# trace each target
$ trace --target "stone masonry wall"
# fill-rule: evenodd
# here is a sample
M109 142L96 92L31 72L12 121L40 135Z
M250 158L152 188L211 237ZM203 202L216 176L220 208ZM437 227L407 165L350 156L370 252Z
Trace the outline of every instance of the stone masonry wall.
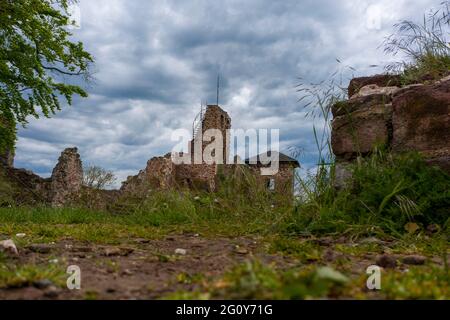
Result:
M227 113L223 109L216 105L208 105L202 120L201 133L199 131L191 142L190 147L191 160L193 164L185 164L177 166L176 180L179 186L187 186L214 191L216 187L217 164L206 164L203 160L203 164L194 164L194 153L199 151L203 155L204 150L210 144L202 141L203 135L207 130L214 129L220 130L223 138L223 149L222 151L223 159L222 163L225 163L227 158L228 158L230 146L229 129L231 129L231 119ZM197 145L201 145L201 149L196 151L195 147Z
M38 203L51 205L56 207L60 207L71 203L78 195L82 187L83 177L83 173L82 164L78 153L77 148L69 148L62 152L57 165L53 170L52 178L43 178L28 170L14 168L4 164L0 164L0 168L4 173L5 178L18 190L15 201L19 204L34 204Z
M443 78L442 80L424 84L415 84L402 87L397 76L379 75L373 77L357 78L351 81L349 88L350 99L336 104L332 109L334 119L332 123L332 147L337 161L336 174L339 186L348 176L346 166L359 156L364 156L368 154L377 146L386 146L396 153L408 151L419 151L429 163L437 165L450 173L450 77Z
M56 207L60 207L70 203L73 197L81 190L83 183L83 172L82 163L77 148L68 148L62 152L57 164L52 173L51 180L51 204Z
M279 163L279 169L277 174L272 176L262 176L260 170L261 166L250 166L253 171L258 183L262 184L263 188L268 188L268 185L271 179L274 179L275 185L275 190L272 190L276 193L284 195L294 194L294 179L295 167L288 163Z
M160 189L164 190L173 187L175 183L174 176L175 178L175 166L172 161L171 154L168 154L163 157L156 157L149 160L145 169L140 171L137 176L128 177L127 181L123 183L121 190L122 192L138 194L144 193L151 189Z

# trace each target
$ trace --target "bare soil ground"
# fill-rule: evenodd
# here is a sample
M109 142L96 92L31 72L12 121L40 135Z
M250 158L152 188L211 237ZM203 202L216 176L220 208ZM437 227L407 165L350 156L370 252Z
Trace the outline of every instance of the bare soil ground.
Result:
M131 239L126 246L116 246L94 245L69 241L63 241L58 244L30 246L21 251L17 264L23 264L48 265L49 261L63 265L76 265L80 267L82 274L82 281L81 290L56 289L51 285L32 285L21 288L0 289L0 299L84 299L88 298L101 299L156 299L179 290L193 290L197 284L179 280L182 276L207 278L221 275L225 270L242 262L251 257L255 257L262 261L282 266L291 264L288 259L278 255L265 254L257 240L246 238L228 239L224 238L208 239L193 234L169 236L162 240ZM176 254L177 249L186 250L186 255Z
M81 270L81 290L69 290L62 285L43 280L23 286L0 289L0 299L25 299L29 300L54 299L160 299L176 292L191 292L200 288L205 281L218 278L233 267L253 258L282 270L306 264L324 265L328 263L336 265L346 265L346 275L357 277L365 274L367 267L376 263L386 263L385 267L389 267L389 255L384 262L379 256L384 252L368 252L364 254L346 254L341 250L336 250L336 246L342 245L352 249L352 244L326 239L317 239L311 242L320 247L320 257L303 259L278 253L270 254L266 243L261 239L248 237L234 238L204 238L196 234L178 234L155 240L134 238L126 240L126 245L99 245L79 242L68 239L49 244L34 244L20 249L20 256L7 258L16 265L25 265L30 264L45 267L52 263L65 268L71 265L78 265ZM427 257L427 263L442 267L442 261L437 257ZM407 263L392 267L406 272L408 268ZM177 249L182 249L186 252L176 253ZM397 254L396 258L403 258Z

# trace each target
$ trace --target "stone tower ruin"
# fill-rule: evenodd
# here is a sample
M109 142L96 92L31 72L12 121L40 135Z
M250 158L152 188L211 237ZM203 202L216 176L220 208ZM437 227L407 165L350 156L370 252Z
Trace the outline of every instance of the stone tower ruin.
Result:
M207 105L206 110L202 109L196 121L194 121L193 128L193 139L190 144L189 151L191 157L192 163L194 163L195 153L203 155L203 153L208 145L214 141L204 143L203 138L208 131L209 130L219 130L223 139L222 158L221 164L224 164L228 158L230 150L230 142L229 131L231 128L231 119L225 111L217 105ZM197 147L201 145L201 149ZM204 158L202 162L205 163Z

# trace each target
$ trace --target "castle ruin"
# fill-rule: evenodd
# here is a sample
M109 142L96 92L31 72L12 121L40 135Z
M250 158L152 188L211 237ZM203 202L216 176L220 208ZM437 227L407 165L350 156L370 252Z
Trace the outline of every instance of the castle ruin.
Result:
M187 189L214 192L218 189L221 177L233 174L238 169L244 169L255 177L255 181L272 192L284 195L294 193L294 183L295 169L299 167L298 161L283 154L276 154L271 151L267 153L276 157L278 171L269 176L261 174L261 169L271 165L261 161L261 155L241 162L229 164L227 160L230 155L230 140L231 118L219 105L207 105L199 114L193 123L192 138L188 146L188 153L183 155L191 161L179 164L173 161L173 154L169 153L164 156L154 157L147 162L146 168L142 170L135 176L128 177L119 190L103 190L96 192L83 185L83 172L82 163L76 147L63 150L50 178L42 178L30 171L13 168L14 152L8 150L0 155L0 169L4 176L21 190L21 194L27 194L25 203L45 203L55 207L60 207L78 202L88 194L88 202L100 202L112 202L121 195L130 195L134 197L142 197L152 190ZM222 136L221 149L214 148L212 156L217 156L220 161L205 161L202 154L216 142L214 136L209 140L205 141L204 137L211 129Z
M263 165L260 156L246 160L242 163L229 164L227 160L230 156L230 140L231 118L219 105L207 105L206 110L202 110L194 121L192 137L188 147L189 151L185 156L190 159L190 163L175 164L170 153L162 157L156 157L148 161L146 168L136 176L129 177L122 185L121 191L131 193L141 192L154 188L166 189L173 188L186 188L213 192L218 189L219 179L219 174L225 175L230 174L240 167L244 167L254 174L257 182L265 185L269 190L283 194L294 194L294 183L295 169L299 167L298 161L284 154L276 154L269 151L268 154L279 160L278 171L271 176L261 176L261 168L268 165ZM213 150L213 157L215 152L219 152L218 157L220 161L211 163L203 159L204 152L215 140L204 142L204 136L211 130L216 130L223 138L221 150Z

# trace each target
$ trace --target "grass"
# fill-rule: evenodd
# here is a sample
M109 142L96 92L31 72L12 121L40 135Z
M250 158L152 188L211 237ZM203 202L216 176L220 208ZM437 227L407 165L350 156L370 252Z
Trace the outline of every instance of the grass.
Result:
M21 287L32 286L36 282L42 280L50 280L54 285L62 287L66 282L66 278L65 271L58 266L52 264L47 266L25 265L20 266L4 264L0 264L0 289L23 288Z
M184 191L164 191L152 192L142 201L127 205L121 213L115 213L77 208L51 209L46 207L22 207L0 208L0 233L9 234L25 233L32 235L33 241L50 242L57 238L70 238L82 241L110 243L121 237L157 237L174 232L191 232L200 233L204 236L228 236L233 237L250 235L267 237L277 235L289 237L308 236L347 236L353 239L375 236L384 239L400 239L410 235L409 225L414 224L412 235L425 235L429 226L435 226L439 235L448 235L450 202L450 176L437 168L429 167L419 155L412 153L393 156L387 152L377 151L369 158L361 159L350 168L353 178L346 188L335 190L332 170L319 170L319 175L312 177L314 188L302 181L302 194L294 204L291 199L276 199L266 191L258 189L257 184L248 177L240 177L238 182L228 181L222 184L222 188L215 194Z
M326 298L333 299L342 298L365 299L446 299L450 296L449 275L448 271L433 266L425 267L411 267L408 271L384 270L381 275L382 279L382 286L381 290L370 292L366 288L367 275L355 276L345 271L340 272L338 269L346 270L340 266L320 266L308 265L287 270L279 270L273 265L264 264L254 259L236 267L223 276L215 279L203 280L201 284L201 288L191 292L181 291L168 295L165 299L239 299L243 300L254 299L261 300L274 299L278 300L297 299L311 299Z
M424 16L422 23L418 23L408 20L402 21L394 26L396 31L383 42L385 53L395 55L402 55L406 60L388 65L386 69L390 72L399 73L404 84L418 83L431 80L437 80L445 76L449 75L450 65L450 43L449 39L450 29L450 1L444 1L438 9L434 9Z

